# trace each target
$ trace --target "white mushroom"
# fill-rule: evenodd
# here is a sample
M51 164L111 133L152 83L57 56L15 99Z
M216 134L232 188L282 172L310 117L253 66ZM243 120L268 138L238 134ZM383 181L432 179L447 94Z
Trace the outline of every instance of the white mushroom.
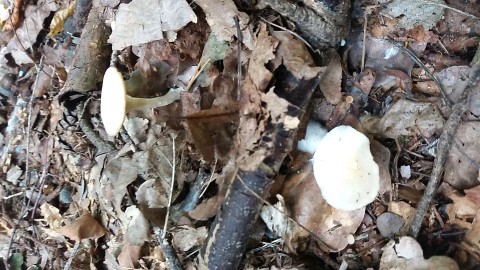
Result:
M101 117L106 131L109 136L116 136L121 129L126 113L135 110L141 110L164 106L168 105L180 99L181 88L176 88L171 89L168 93L163 96L152 98L138 98L129 96L126 92L126 88L124 80L120 72L114 67L109 67L104 75L101 98Z
M379 191L379 168L373 159L369 146L369 139L362 133L349 126L338 126L326 134L319 142L312 160L315 179L320 188L323 197L329 205L337 209L348 211L359 209L372 202L376 197Z
M298 150L312 154L314 154L319 143L322 138L326 135L328 131L319 123L314 121L309 121L309 122L307 126L305 137L304 139L299 141L297 147Z

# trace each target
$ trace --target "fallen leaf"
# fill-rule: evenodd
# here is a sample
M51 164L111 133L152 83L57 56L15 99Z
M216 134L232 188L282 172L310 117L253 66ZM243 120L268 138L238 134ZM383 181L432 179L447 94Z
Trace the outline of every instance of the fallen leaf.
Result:
M120 267L133 269L137 267L138 267L138 261L140 260L141 256L141 248L143 247L136 245L130 245L129 243L125 243L123 246L121 251L117 258L118 259L118 263Z
M5 24L3 26L2 31L10 31L18 27L21 21L20 18L20 13L22 9L23 0L15 0L13 3L13 9L9 17L5 20Z
M150 225L148 221L142 213L136 206L133 205L128 207L125 211L123 222L125 230L125 238L128 243L132 245L136 245L141 246L144 242L149 240L150 232Z
M58 229L63 225L64 221L63 217L62 216L59 212L60 212L59 209L53 206L46 202L44 202L40 207L41 213L47 223L50 227L52 229Z
M402 269L410 269L414 270L429 269L434 269L455 270L459 269L457 263L451 258L444 256L433 256L426 260L423 256L423 251L421 247L415 239L410 237L404 236L398 240L391 240L383 249L383 253L380 262L379 270Z
M322 198L320 190L314 178L311 163L297 172L293 173L286 178L282 192L287 207L292 216L292 218L312 232L323 241L322 250L329 252L337 252L343 250L348 244L347 235L354 234L362 222L365 212L365 206L355 211L345 211L334 209ZM298 239L291 239L292 245L294 248ZM300 234L295 234L300 237Z
M434 104L410 101L408 100L400 99L389 107L385 114L379 120L374 117L363 117L360 119L365 128L371 133L375 133L390 138L397 138L402 135L411 136L419 134L424 137L429 138L442 129L445 121L442 115ZM398 118L400 114L402 117Z
M336 51L330 49L325 56L325 62L328 64L324 73L321 78L319 83L320 89L329 103L337 105L341 100L342 96L341 90L342 76L343 73L341 60Z
M453 139L452 147L450 148L445 165L444 181L459 189L465 189L473 187L479 184L478 180L479 174L479 169L478 164L480 164L480 140L478 139L480 136L480 122L476 121L469 121L465 122L462 122L458 128Z
M59 32L63 30L65 21L68 17L73 16L76 0L73 0L68 7L57 11L54 16L51 22L50 27L50 31L48 35L50 37L51 37L59 33Z
M97 239L103 236L106 232L103 226L98 223L90 214L86 212L81 216L75 220L71 223L59 229L58 232L67 237L77 242L79 242L84 239Z
M398 21L398 27L409 29L416 27L414 26L422 25L426 29L430 29L443 17L444 8L439 5L428 3L423 1L411 0L394 0L389 2L383 7L382 11L391 16L399 18ZM444 1L440 0L433 0L434 3L444 4Z
M197 247L203 245L208 234L208 231L206 227L194 228L187 226L180 226L175 228L173 234L173 238L172 243L176 249L182 252L186 252L193 248L193 247Z
M243 12L239 12L233 0L225 0L221 1L211 0L196 0L195 3L200 6L206 15L206 19L212 31L220 41L230 41L232 36L237 36L237 30L234 18L238 18L239 22L239 27L241 32L244 45L251 50L253 49L253 35L249 25L249 18L247 14Z

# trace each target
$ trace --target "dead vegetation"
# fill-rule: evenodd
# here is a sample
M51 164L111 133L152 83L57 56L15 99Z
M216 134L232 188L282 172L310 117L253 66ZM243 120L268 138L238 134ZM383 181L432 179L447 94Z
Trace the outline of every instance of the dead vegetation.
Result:
M30 1L0 1L0 133L1 167L0 258L7 269L432 269L474 269L480 265L480 174L480 8L478 0L339 1L330 5L321 1L174 0ZM340 126L359 134L358 142L337 144L333 133L326 133ZM375 176L367 195L349 194L366 174ZM146 100L176 95L160 106L146 107ZM106 104L120 121L117 125L104 115ZM108 67L118 75L113 83L105 73ZM100 91L112 84L112 99ZM129 109L135 97L137 110ZM321 172L313 169L321 163Z

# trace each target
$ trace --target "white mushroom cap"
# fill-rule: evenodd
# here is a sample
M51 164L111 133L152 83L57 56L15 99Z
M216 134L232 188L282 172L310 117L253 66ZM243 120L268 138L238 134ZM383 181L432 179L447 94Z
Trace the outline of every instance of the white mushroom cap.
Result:
M349 126L338 126L327 133L319 143L312 160L315 179L321 190L322 195L328 204L337 209L348 211L359 209L372 202L376 197L379 191L379 168L373 159L369 145L369 139L362 133Z
M101 116L106 132L109 136L115 136L120 130L124 121L126 110L126 89L124 80L120 72L114 67L109 67L104 74L101 98Z

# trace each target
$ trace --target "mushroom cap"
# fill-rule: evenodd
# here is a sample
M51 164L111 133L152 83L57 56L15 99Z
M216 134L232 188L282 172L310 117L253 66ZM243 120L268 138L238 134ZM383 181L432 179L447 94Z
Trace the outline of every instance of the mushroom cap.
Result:
M348 211L359 209L372 202L376 197L379 191L380 180L379 173L379 168L373 159L369 145L369 139L362 133L349 126L338 126L327 133L319 143L313 158L313 170L316 181L320 188L323 197L329 205L337 209Z
M116 136L120 130L124 121L126 111L126 89L123 77L119 71L114 67L109 67L104 74L101 97L101 117L106 133L110 136Z

